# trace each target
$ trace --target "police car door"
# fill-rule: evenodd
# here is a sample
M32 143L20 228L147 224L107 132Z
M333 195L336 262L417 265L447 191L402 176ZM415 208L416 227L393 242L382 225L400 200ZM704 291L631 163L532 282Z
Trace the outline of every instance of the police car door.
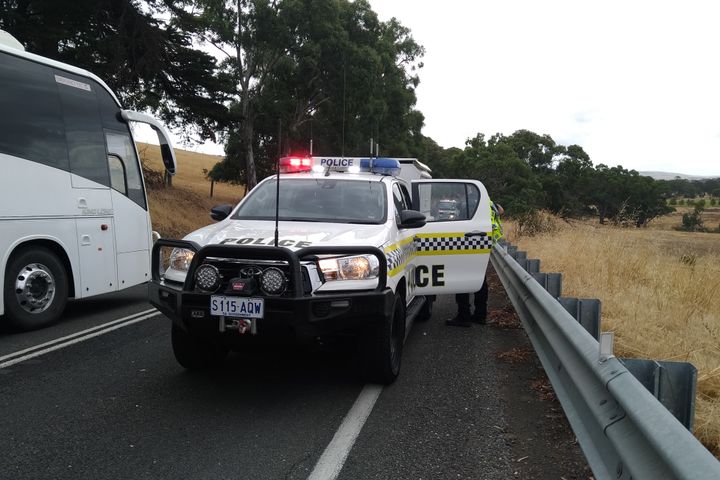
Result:
M414 231L415 254L414 258L416 294L420 295L474 292L482 287L492 245L490 209L490 201L486 190L480 181L460 179L450 180L416 180L411 182L413 209L425 214L428 222L425 226Z

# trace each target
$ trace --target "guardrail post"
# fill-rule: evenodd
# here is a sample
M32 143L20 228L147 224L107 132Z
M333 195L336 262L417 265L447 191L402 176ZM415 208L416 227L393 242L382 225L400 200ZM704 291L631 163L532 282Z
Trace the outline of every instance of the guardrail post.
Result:
M524 267L527 272L532 274L533 273L539 273L540 271L540 260L538 259L527 259L526 264Z
M692 364L685 362L674 362L639 359L620 359L625 366L650 393L656 398L689 430L693 430L695 404L695 394L697 382L697 370Z
M533 278L553 297L556 298L560 297L562 292L562 274L558 273L532 273Z
M601 302L597 299L580 299L572 297L559 297L558 301L565 309L569 313L599 342L601 327Z

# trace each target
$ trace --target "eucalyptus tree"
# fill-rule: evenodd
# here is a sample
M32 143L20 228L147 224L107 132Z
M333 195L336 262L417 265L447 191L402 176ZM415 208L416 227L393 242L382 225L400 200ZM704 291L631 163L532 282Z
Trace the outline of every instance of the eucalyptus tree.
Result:
M316 149L328 154L359 152L360 145L366 145L369 138L380 131L388 138L395 153L407 153L409 144L419 143L423 118L414 108L415 100L414 89L419 81L413 70L421 66L418 60L424 50L413 41L409 31L395 20L380 22L367 1L325 0L189 0L181 4L184 20L193 26L194 34L221 57L221 70L233 81L225 160L210 173L212 177L220 180L243 181L250 189L256 184L258 175L268 173L271 168L270 159L284 149L308 148L310 137L316 138Z

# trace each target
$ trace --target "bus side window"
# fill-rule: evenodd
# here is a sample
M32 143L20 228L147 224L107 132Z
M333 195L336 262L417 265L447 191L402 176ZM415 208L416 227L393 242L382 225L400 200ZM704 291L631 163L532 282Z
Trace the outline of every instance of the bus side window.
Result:
M125 195L131 200L139 205L146 210L146 203L145 198L139 165L136 156L133 142L129 134L122 132L106 130L105 135L108 155L120 160L123 166L126 189ZM112 161L109 160L109 164L112 169Z
M117 191L127 196L127 187L125 166L121 158L112 154L107 156L110 175L111 187Z
M67 145L61 105L52 71L49 67L2 52L0 52L0 103L2 110L0 117L0 153L14 156L23 159L67 171L69 167Z
M54 70L54 77L57 87L62 107L71 173L105 186L110 186L108 169L100 115L96 92L101 86L89 79L59 70Z

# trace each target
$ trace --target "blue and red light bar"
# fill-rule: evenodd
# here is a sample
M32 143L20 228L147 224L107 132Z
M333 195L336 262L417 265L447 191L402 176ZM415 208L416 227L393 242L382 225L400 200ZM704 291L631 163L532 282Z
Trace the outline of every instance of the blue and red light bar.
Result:
M330 171L356 173L363 172L385 175L398 176L401 171L401 166L399 160L392 158L388 158L326 157L316 157L289 156L280 158L279 163L280 169L280 173L298 173L316 171L320 172L330 170Z
M280 173L295 173L308 172L312 171L313 161L311 157L288 156L290 157L283 157L279 159L279 165Z

